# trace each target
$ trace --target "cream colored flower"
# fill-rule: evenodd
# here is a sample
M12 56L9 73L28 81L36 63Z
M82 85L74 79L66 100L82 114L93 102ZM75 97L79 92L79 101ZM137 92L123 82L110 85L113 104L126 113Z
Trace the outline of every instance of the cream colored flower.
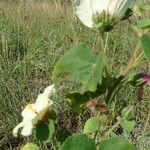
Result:
M53 102L50 98L55 92L56 91L53 85L46 87L43 93L39 95L38 96L35 103L31 104L28 104L22 112L21 114L23 118L23 121L16 126L13 130L13 134L16 138L17 137L19 128L22 128L21 135L26 136L27 136L31 135L32 131L32 130L36 124L43 119L49 110L50 106L54 103Z
M87 26L90 27L94 27L95 22L93 18L97 17L97 19L103 17L103 13L105 13L105 18L106 16L108 20L114 19L117 20L121 19L124 15L129 6L129 4L133 1L131 0L76 0L76 11L77 15L82 22ZM100 25L102 21L103 20L99 20Z

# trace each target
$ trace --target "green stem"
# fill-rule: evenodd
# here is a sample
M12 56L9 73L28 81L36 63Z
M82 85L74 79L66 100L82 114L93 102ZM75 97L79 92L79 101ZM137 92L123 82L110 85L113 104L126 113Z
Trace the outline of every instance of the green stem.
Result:
M52 141L52 146L53 150L57 150L55 140L53 136Z
M106 136L108 136L120 125L121 121L119 118L118 122L117 122L106 132Z
M101 50L104 51L105 44L104 37L104 32L101 32L100 30L100 42Z
M104 52L105 54L108 46L109 34L108 32L106 35L106 38L104 46Z

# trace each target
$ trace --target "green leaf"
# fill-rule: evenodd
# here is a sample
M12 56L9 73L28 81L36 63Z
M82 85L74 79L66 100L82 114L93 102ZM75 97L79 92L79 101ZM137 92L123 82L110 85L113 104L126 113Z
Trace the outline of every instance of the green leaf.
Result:
M121 124L122 128L126 131L124 132L130 133L134 128L136 124L137 123L133 120L124 120Z
M138 27L142 29L150 28L150 19L145 19L138 21Z
M138 7L138 9L141 11L146 11L150 10L150 5L142 3L143 4L139 4Z
M121 113L121 121L120 125L121 125L123 129L125 134L130 134L130 133L134 128L136 124L135 120L134 119L135 115L135 111L134 107L135 106L129 105L123 109Z
M22 147L21 150L40 150L38 146L36 144L32 143L28 143Z
M87 120L84 126L83 133L88 134L86 133L91 133L96 132L99 128L99 122L98 118L94 117L91 117L91 118Z
M141 41L142 49L146 58L150 61L150 37L144 34L143 34L141 38Z
M82 84L86 90L93 91L95 91L98 83L101 83L102 77L103 68L104 64L104 57L102 51L97 58L96 60L95 57L95 56L90 48L86 45L81 43L74 47L69 51L60 59L56 65L52 75L52 79L55 80L56 80L61 77L60 76L64 75L67 77L64 79L71 81L78 82L82 83ZM63 73L68 73L66 74Z
M36 128L36 137L37 139L46 143L50 141L53 135L55 129L55 125L53 120L49 120L49 122L47 123L41 122Z
M99 150L135 150L135 148L133 144L131 144L128 140L121 138L117 137L115 138L110 138L102 141L99 146Z
M122 112L121 113L121 118L124 120L132 120L135 116L135 109L133 105L128 105L127 107L123 108Z
M96 146L94 141L95 140L91 139L85 135L84 134L76 133L78 134L74 134L66 139L67 140L63 143L62 150L96 150Z

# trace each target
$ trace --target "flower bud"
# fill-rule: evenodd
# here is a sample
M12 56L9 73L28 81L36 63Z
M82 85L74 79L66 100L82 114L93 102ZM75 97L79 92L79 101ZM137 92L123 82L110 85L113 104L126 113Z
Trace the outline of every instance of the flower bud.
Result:
M150 84L150 73L141 73L141 75L140 73L141 77L143 80L145 84Z

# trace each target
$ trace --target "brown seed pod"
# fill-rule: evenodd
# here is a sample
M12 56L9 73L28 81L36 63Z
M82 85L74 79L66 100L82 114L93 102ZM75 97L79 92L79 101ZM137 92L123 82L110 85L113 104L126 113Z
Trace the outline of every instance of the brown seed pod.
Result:
M88 108L93 108L93 107L98 111L102 113L108 114L109 111L107 105L105 103L95 99L91 99L93 100L88 101L85 106Z

